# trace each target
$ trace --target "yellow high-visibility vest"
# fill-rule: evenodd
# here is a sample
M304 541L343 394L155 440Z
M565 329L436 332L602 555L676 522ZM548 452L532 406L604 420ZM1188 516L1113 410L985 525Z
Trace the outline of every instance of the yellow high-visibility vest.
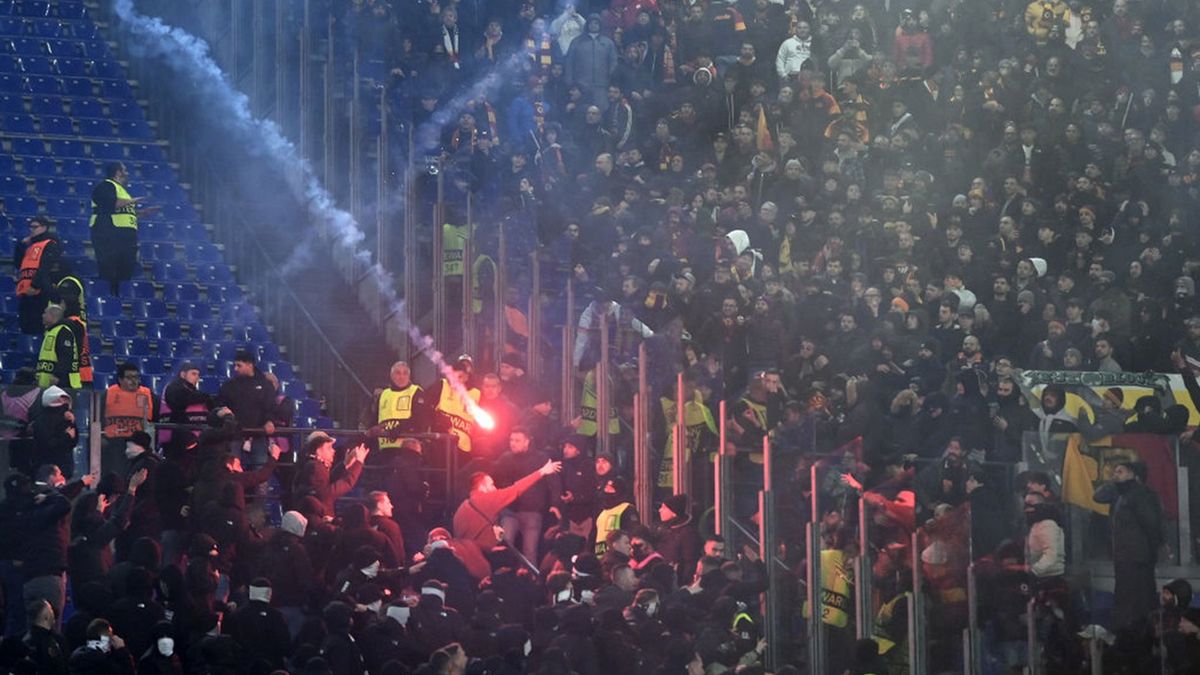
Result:
M46 331L39 352L37 366L36 382L39 387L45 388L55 384L51 380L54 372L58 365L57 345L59 340L65 336L69 338L74 336L65 324L58 324ZM79 346L72 341L73 355L67 382L58 382L59 386L75 389L82 389L82 382L79 370Z
M624 513L633 506L628 502L623 502L618 505L600 512L596 520L596 533L595 554L601 557L607 550L607 537L610 532L621 529L621 523Z
M466 404L459 395L455 393L449 382L443 377L440 397L437 406L438 411L445 414L449 420L451 427L451 431L458 439L458 448L465 452L471 452L472 446L470 433L474 420L469 412ZM473 401L478 402L481 394L479 389L471 388L467 392Z
M413 383L404 389L397 391L391 388L385 389L380 395L378 404L377 421L384 431L389 431L398 428L402 422L412 418L412 407L415 397L421 390L420 386ZM380 437L378 447L382 449L401 447L402 439L395 439Z
M821 591L822 619L824 623L838 627L844 627L848 625L850 605L850 590L849 581L845 567L845 555L839 549L821 550ZM810 616L810 609L806 601L803 614L806 618Z
M708 407L704 403L701 393L697 390L693 395L693 400L685 403L684 410L685 439L688 451L694 456L699 448L700 441L705 429L714 434L719 431ZM676 407L674 398L662 397L660 401L663 409L668 439L660 466L658 481L659 487L673 487L674 426L676 421Z
M117 208L111 216L114 227L137 229L136 205L128 204ZM112 183L115 188L117 200L131 200L131 196L122 185L110 179L106 179L106 182ZM97 217L99 208L95 201L91 202L92 214L89 220L89 227L93 227Z
M581 422L577 430L579 434L586 436L596 436L598 431L597 420L597 396L595 378L595 371L589 371L585 377L580 404ZM620 434L620 422L615 409L610 405L608 425L609 434Z

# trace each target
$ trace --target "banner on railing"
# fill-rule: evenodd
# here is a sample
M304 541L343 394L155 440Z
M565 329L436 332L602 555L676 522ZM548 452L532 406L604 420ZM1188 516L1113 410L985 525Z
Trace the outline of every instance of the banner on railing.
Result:
M1079 394L1073 392L1072 388L1088 387L1101 396L1108 389L1119 389L1123 396L1122 408L1132 411L1138 399L1144 396L1170 393L1176 403L1185 407L1189 412L1188 426L1200 426L1200 413L1188 393L1182 376L1177 374L1117 372L1042 371L1022 371L1019 376L1023 384L1038 394L1045 385L1058 385L1066 388L1067 394L1064 410L1067 414L1077 417L1084 410L1091 418L1096 418L1090 406Z

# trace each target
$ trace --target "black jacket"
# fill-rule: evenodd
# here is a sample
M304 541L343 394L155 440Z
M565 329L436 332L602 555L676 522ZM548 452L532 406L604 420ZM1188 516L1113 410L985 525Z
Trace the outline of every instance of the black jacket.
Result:
M282 613L267 603L259 601L250 601L233 612L223 624L223 632L231 636L241 646L244 662L248 665L258 660L266 661L273 668L283 668L290 646L290 635Z
M272 419L276 405L274 388L261 371L256 369L254 375L249 377L234 376L220 387L216 402L217 406L228 406L233 413L242 429L260 427Z
M96 648L92 648L85 645L75 650L69 660L69 671L71 675L134 675L135 671L133 660L129 651L125 648L104 652Z
M316 584L316 578L309 555L300 538L286 531L280 530L273 534L262 557L262 568L259 572L272 581L272 598L275 605L289 607L302 607L308 604L311 592Z
M24 527L27 537L27 545L21 559L23 563L22 570L27 581L42 576L63 573L67 568L67 553L69 542L69 522L71 503L59 490L47 487L35 494L34 503L24 519Z
M1102 485L1095 491L1094 500L1111 505L1110 519L1113 542L1113 563L1153 563L1157 561L1158 550L1163 540L1161 527L1164 521L1160 499L1149 487L1139 481L1133 480L1124 483L1110 482Z
M506 452L497 459L492 475L498 487L506 487L515 483L522 478L536 471L548 461L548 456L541 452L531 449L521 453ZM515 512L534 512L541 513L547 511L549 507L558 503L561 495L561 483L556 473L539 481L519 496L508 508Z

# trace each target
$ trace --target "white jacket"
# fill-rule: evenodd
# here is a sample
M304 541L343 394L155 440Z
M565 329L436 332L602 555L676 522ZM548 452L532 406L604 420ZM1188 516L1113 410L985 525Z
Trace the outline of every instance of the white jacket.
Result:
M813 39L811 35L807 40L802 42L797 36L791 36L781 44L776 56L776 69L780 78L788 78L800 72L804 62L812 58Z
M1027 548L1026 557L1030 571L1037 577L1042 578L1060 576L1065 573L1065 536L1062 528L1053 519L1045 519L1032 525L1027 538Z

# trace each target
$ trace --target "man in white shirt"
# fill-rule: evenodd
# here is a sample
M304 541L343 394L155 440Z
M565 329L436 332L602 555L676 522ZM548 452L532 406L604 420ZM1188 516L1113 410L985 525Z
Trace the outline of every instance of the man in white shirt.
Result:
M791 24L790 31L790 37L781 44L776 59L776 70L781 80L788 81L795 77L801 70L804 63L814 57L814 48L810 24L805 21L796 21Z

